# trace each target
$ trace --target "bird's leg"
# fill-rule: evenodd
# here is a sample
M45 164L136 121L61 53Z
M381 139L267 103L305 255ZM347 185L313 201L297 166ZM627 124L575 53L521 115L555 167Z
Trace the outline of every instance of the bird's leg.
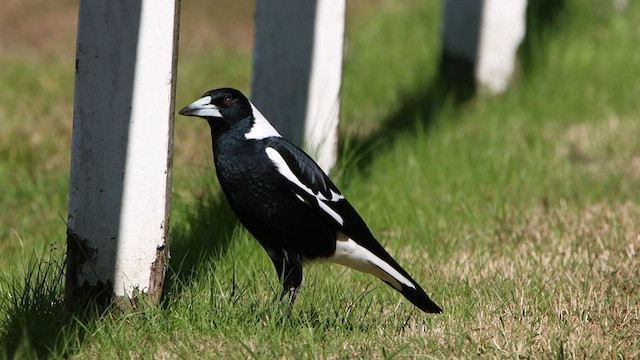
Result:
M276 300L281 301L287 293L289 293L290 289L283 285L283 287L280 295L278 299Z
M292 308L296 298L299 287L290 287L288 291L289 293L289 299L287 307L287 318L288 320L291 316Z
M285 279L283 283L283 291L281 295L281 300L287 292L289 294L289 298L287 306L287 318L290 319L293 306L302 281L302 266L300 262L296 259L295 263L290 263L291 267L290 271L286 274Z
M281 293L280 298L280 302L285 296L285 295L289 294L289 298L287 306L287 318L291 318L292 308L294 303L298 292L300 288L298 287L289 287L285 285Z
M292 308L302 281L302 265L300 256L288 253L283 251L281 257L277 256L272 256L271 258L275 266L283 286L279 299L281 301L287 293L289 297L287 308L287 318L291 317Z

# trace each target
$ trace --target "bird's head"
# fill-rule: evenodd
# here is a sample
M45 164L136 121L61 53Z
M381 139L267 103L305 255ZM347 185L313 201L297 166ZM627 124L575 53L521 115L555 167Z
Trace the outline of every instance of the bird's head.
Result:
M230 88L221 88L219 89L211 90L202 95L202 97L179 111L179 114L186 116L195 116L203 118L210 122L222 119L229 123L230 125L252 116L252 109L251 104L247 98L238 90Z

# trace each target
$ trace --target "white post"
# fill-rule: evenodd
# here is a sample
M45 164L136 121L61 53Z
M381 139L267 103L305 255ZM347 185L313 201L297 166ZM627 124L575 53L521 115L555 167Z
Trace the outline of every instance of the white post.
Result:
M172 0L81 0L79 6L73 134L72 141L68 228L67 290L71 297L91 294L119 298L131 298L135 291L146 293L156 302L161 294L168 255L166 244L168 232L176 61L179 2Z
M339 95L341 82L345 18L345 0L305 0L299 1L271 0L257 0L252 91L252 100L261 111L287 139L307 148L326 172L335 164L338 144Z
M513 74L516 61L517 50L525 35L525 28L527 0L446 0L445 7L443 36L444 50L449 54L474 64L476 82L482 87L493 93L500 93L506 89Z

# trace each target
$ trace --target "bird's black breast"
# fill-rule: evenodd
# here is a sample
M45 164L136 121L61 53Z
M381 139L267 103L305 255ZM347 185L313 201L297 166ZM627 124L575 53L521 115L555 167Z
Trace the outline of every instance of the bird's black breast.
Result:
M280 249L299 254L306 258L326 257L332 255L335 250L336 226L318 216L312 209L297 198L265 152L266 147L261 140L246 140L242 133L228 133L213 138L214 158L218 179L231 207L241 222L264 247Z

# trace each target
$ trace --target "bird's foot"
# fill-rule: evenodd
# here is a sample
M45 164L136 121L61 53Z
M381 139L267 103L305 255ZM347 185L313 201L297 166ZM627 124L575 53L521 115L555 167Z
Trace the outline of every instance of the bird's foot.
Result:
M293 287L289 286L289 287L285 286L282 291L280 296L280 300L282 300L287 293L289 294L289 298L287 306L287 319L291 318L292 308L294 303L297 295L298 290L299 292L299 287Z

